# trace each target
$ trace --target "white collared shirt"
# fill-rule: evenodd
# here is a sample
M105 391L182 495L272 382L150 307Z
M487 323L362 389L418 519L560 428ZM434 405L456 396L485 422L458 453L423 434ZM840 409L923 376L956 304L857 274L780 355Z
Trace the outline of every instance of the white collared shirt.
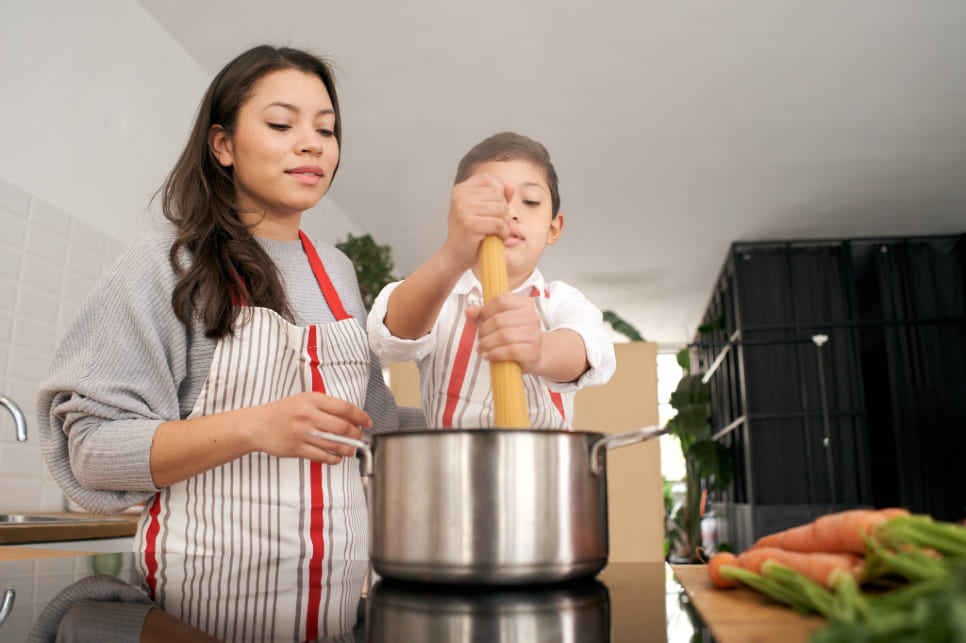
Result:
M439 428L483 428L495 425L489 367L476 350L476 328L465 320L465 310L467 305L482 305L482 285L471 271L466 271L444 303L435 325L427 335L413 341L392 336L384 322L390 294L399 282L388 285L380 292L369 314L367 323L370 346L374 353L384 360L398 362L415 360L419 370L423 410L430 425ZM606 384L616 369L616 360L612 341L604 326L601 312L578 290L558 280L547 284L538 269L513 292L529 293L533 298L544 330L572 329L583 338L590 368L575 381L560 384L531 374L523 376L531 428L570 429L573 425L573 398L577 390L586 386Z

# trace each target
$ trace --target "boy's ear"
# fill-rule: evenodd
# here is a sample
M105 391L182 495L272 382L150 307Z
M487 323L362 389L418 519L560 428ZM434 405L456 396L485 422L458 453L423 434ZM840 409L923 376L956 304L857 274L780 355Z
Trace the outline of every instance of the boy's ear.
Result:
M551 221L550 227L548 232L547 245L552 245L556 243L561 235L564 224L564 217L563 213L559 212Z
M231 167L233 164L233 152L231 140L223 126L216 124L210 127L208 134L208 145L218 162L224 167Z

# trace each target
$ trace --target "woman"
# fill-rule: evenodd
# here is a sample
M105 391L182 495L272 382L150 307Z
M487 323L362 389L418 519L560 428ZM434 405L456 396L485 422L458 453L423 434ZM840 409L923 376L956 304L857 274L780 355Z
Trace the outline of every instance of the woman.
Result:
M326 62L299 50L261 46L239 55L215 77L203 98L189 141L161 191L163 212L174 228L153 234L130 246L84 304L60 344L38 402L46 460L68 497L91 511L110 515L145 501L136 538L148 587L162 603L174 591L183 601L200 573L209 584L198 596L218 585L265 583L267 579L243 576L265 558L290 560L306 595L285 600L298 602L310 639L326 584L362 584L358 566L365 566L367 531L365 500L353 448L310 436L319 430L360 439L364 429L383 431L399 428L399 414L366 342L364 310L351 262L333 246L312 241L300 229L301 216L325 195L340 161L341 115L331 72ZM211 559L210 574L182 569L184 555ZM341 575L332 560L347 564Z

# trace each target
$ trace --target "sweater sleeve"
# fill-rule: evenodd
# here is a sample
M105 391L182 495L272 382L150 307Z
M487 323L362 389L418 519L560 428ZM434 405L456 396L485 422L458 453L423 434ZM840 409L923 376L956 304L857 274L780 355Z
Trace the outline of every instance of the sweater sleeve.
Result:
M114 514L147 499L156 491L150 469L150 452L155 430L164 421L180 419L179 388L186 376L187 332L172 310L170 299L175 277L166 256L171 240L159 233L129 246L109 273L97 284L62 337L38 396L38 416L45 460L67 496L93 513Z

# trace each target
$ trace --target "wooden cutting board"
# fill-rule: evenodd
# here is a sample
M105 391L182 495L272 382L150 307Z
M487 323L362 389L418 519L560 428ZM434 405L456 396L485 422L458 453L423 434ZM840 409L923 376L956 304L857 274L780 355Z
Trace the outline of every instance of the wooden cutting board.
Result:
M684 588L691 602L718 643L740 643L780 641L784 643L807 643L812 632L825 627L827 623L824 618L816 616L804 616L789 608L770 601L761 595L744 588L722 590L714 588L710 582L705 565L671 565L674 575Z

